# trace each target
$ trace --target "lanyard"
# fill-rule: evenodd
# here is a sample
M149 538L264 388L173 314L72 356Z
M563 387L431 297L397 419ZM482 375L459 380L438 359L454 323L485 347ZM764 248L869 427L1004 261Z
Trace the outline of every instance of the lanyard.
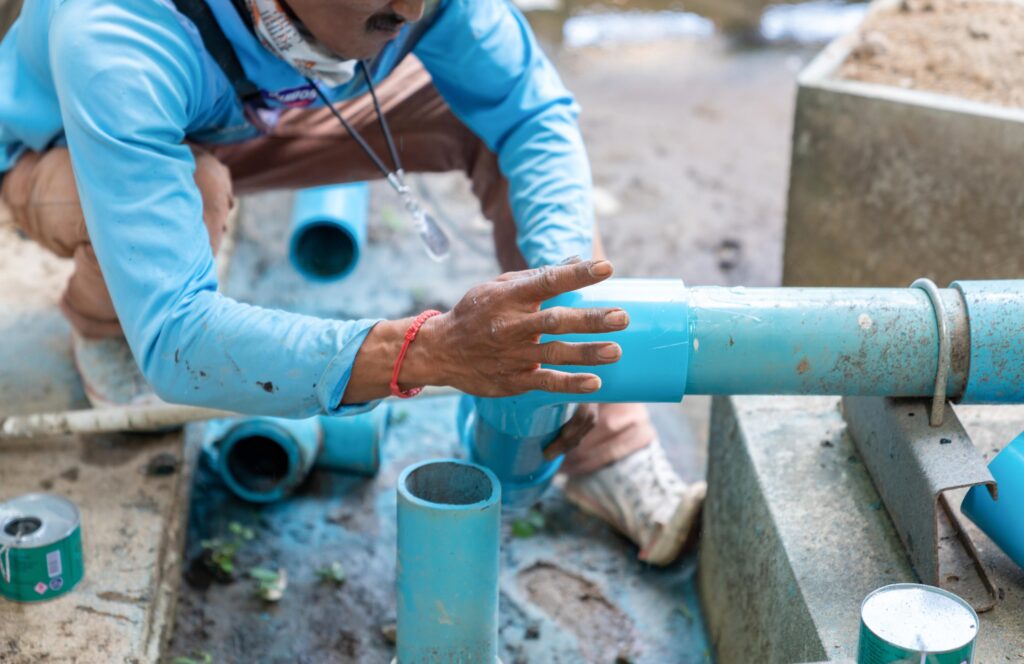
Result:
M364 62L360 61L358 65L366 81L382 133L383 133L394 167L390 169L360 133L343 116L314 81L308 78L305 80L312 86L321 102L325 105L381 172L390 186L395 190L413 221L429 256L436 261L446 260L450 253L450 239L445 229L428 213L422 207L405 182L405 174L387 121L379 103L371 76Z

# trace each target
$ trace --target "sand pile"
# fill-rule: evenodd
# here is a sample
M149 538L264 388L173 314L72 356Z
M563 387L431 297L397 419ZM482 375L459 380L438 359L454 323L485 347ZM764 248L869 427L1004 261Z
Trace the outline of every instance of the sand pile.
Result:
M838 72L840 78L850 79L941 93L1005 106L1024 107L1024 3L1012 0L903 0L895 9L871 12L861 27L858 42Z

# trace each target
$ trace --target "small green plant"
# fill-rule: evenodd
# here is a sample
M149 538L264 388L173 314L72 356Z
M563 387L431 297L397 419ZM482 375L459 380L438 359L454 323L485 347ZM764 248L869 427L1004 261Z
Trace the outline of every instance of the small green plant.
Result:
M409 416L409 412L404 409L394 409L391 415L390 424L395 425L399 425L403 423L408 420Z
M521 538L528 538L532 537L545 527L546 522L543 514L535 508L532 508L525 516L512 522L511 527L511 533L514 537Z
M235 568L235 557L239 549L247 542L252 540L255 534L252 528L244 526L236 521L228 524L228 534L224 536L202 541L202 546L205 551L208 562L215 570L229 577L233 575Z
M276 602L281 599L287 586L287 577L286 570L282 568L275 571L267 568L256 567L249 570L249 576L257 582L256 592L258 596L265 601L270 602Z
M330 565L322 567L316 570L316 574L323 582L332 582L336 585L342 585L346 580L346 576L344 568L340 561L333 561Z
M213 664L213 659L210 653L204 651L197 653L191 653L190 656L180 656L173 659L171 664Z

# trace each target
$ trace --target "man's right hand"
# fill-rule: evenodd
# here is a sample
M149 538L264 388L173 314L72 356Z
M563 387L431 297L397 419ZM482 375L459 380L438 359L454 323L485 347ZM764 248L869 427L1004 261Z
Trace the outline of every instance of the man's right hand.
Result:
M613 266L606 260L584 261L506 274L471 289L450 312L428 319L409 349L398 380L403 389L427 385L446 385L477 396L493 397L508 396L534 390L586 394L600 389L600 379L592 373L568 373L540 365L601 365L618 361L622 349L613 342L568 343L559 341L539 342L540 336L576 333L606 333L625 329L629 323L626 311L616 308L582 309L563 307L540 309L542 303L554 296L601 282L613 274ZM368 335L356 359L343 403L356 403L387 395L390 371L409 324L409 320L380 322Z

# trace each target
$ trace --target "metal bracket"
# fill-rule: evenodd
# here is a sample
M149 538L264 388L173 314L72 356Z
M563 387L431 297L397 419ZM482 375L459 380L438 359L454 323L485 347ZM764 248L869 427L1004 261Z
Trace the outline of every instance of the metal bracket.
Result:
M945 491L982 484L996 497L996 484L982 456L973 445L954 411L948 409L942 425L929 425L929 399L902 399L871 397L845 397L842 406L849 432L898 532L918 576L922 582L948 589L964 598L978 611L992 609L996 600L995 589L978 558L977 551L959 522L960 517L944 495Z

